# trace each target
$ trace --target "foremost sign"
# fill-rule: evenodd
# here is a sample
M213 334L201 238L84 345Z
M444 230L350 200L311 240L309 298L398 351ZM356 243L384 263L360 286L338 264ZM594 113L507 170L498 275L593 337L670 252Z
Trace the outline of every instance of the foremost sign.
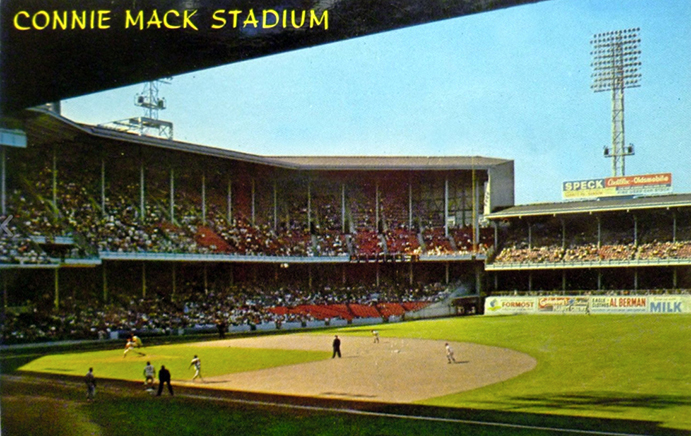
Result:
M563 182L562 187L562 197L565 199L579 199L597 197L642 195L661 194L671 193L672 189L672 173L660 173L658 174L636 175Z

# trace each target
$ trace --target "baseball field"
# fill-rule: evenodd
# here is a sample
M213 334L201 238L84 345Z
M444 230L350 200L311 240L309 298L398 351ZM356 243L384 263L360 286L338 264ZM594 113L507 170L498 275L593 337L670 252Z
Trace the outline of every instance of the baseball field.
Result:
M113 349L38 356L10 374L2 375L2 434L198 435L209 434L381 434L392 435L425 434L595 434L624 435L691 434L691 348L687 345L691 332L691 317L682 315L592 316L548 315L544 316L466 317L378 325L380 341L375 343L369 327L345 328L319 331L147 346L124 356L122 344L113 342ZM154 396L143 389L143 368L148 360L158 369L164 364L171 371L176 396ZM96 401L87 404L82 377L93 366L98 382ZM195 370L189 366L194 354L202 358L202 380L191 380ZM332 358L331 342L335 334L342 339L342 358ZM444 345L448 341L455 353L455 363L448 363Z

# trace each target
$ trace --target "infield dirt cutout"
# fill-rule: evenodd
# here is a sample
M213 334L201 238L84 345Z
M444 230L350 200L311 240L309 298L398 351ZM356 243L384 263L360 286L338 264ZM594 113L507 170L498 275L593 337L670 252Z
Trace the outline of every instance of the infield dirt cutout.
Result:
M313 362L206 378L192 384L217 389L229 389L243 391L397 403L408 403L478 388L507 380L529 371L536 367L536 360L528 355L509 349L467 343L449 342L455 353L456 364L448 364L443 341L381 337L379 344L370 337L340 336L342 357ZM332 335L291 334L226 340L194 344L199 347L263 348L278 349L331 351ZM203 350L200 354L203 362Z

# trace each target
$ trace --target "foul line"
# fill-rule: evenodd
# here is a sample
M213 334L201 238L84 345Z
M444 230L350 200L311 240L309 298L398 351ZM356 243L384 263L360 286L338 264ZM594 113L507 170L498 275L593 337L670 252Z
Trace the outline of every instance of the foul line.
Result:
M651 436L642 434L624 433L589 430L582 430L547 427L525 425L494 422L477 421L460 419L396 414L388 413L364 411L352 409L331 408L319 406L308 406L252 400L233 399L191 394L182 394L182 396L198 399L237 403L253 405L277 407L316 411L378 417L440 422L509 428L546 431L589 435L608 436Z

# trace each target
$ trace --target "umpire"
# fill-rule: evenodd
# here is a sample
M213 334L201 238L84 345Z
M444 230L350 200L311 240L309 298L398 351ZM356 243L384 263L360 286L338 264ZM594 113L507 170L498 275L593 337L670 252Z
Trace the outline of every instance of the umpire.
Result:
M170 372L166 369L164 365L162 365L159 371L159 385L158 389L157 396L160 396L162 392L164 383L167 383L169 393L173 397L173 390L171 384L171 377Z

